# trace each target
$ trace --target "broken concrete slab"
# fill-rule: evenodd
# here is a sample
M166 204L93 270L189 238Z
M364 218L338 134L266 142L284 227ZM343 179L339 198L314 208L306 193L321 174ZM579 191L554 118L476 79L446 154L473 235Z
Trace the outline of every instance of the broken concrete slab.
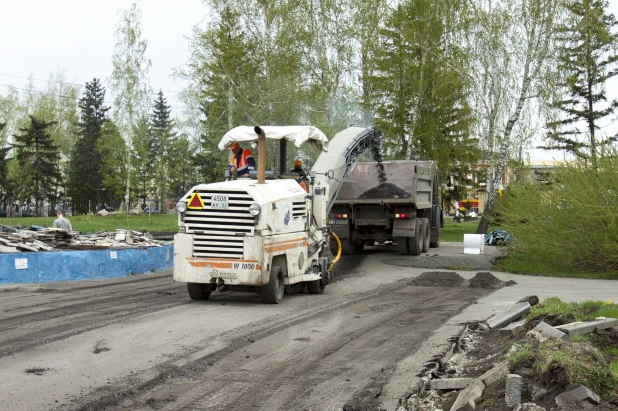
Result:
M485 385L480 379L476 379L476 380L459 393L459 395L449 411L463 411L474 410L476 406L476 401L480 399L485 389Z
M509 372L508 366L506 362L502 362L497 364L491 369L486 372L477 379L481 380L485 385L485 386L489 386L505 378Z
M600 396L593 392L585 386L581 385L575 385L568 387L566 391L559 395L555 399L557 406L562 406L573 405L573 401L584 401L588 402L592 404L599 404L600 400Z
M557 329L542 321L538 325L527 333L528 336L535 338L539 341L543 342L550 338L563 339L568 339L569 337L568 335Z
M515 407L521 403L522 377L516 374L507 374L506 379L505 402L508 407Z
M503 335L508 335L510 336L515 335L524 330L526 322L526 320L524 319L510 324L505 327L500 329L500 334Z
M465 388L477 379L473 378L444 378L442 379L434 379L430 381L430 388L433 390L457 390Z
M531 295L533 296L527 296L519 300L519 302L527 302L532 306L534 306L538 304L539 302L539 298L535 295Z
M618 319L613 318L609 318L599 317L592 321L576 322L562 325L555 327L557 329L568 334L584 334L593 332L598 329L603 330L614 327L614 326L618 325Z
M531 305L527 301L518 303L513 307L507 311L497 315L487 320L488 326L493 329L503 327L518 319L530 311Z

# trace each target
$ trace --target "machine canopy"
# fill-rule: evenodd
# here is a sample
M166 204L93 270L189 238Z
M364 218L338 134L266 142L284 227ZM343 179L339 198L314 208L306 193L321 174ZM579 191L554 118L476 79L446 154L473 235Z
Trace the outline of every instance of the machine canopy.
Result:
M259 126L264 132L266 140L280 140L284 139L288 141L293 142L296 147L299 147L306 142L309 142L324 152L328 152L328 139L322 131L313 126ZM254 127L246 126L239 126L227 132L218 144L219 150L224 150L232 145L233 142L243 143L244 142L254 142L259 139Z

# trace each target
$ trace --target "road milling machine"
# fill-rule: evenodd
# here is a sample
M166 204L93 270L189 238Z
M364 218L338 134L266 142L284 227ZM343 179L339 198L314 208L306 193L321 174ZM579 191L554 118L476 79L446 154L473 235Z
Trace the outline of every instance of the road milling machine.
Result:
M333 266L340 253L332 258L328 252L331 235L327 223L328 214L344 181L362 154L381 144L381 134L374 128L350 127L338 133L329 141L321 131L312 126L254 127L241 126L231 130L224 135L218 146L223 151L234 143L257 143L257 171L251 171L251 178L240 178L217 183L197 185L182 197L178 204L179 233L174 236L174 281L187 283L190 297L196 300L207 300L214 289L259 292L264 303L280 303L285 293L295 293L307 290L309 294L321 294L332 280ZM292 142L297 147L309 143L320 149L321 153L310 171L306 172L300 167L286 171L287 142ZM265 170L267 140L280 141L280 168L277 172Z

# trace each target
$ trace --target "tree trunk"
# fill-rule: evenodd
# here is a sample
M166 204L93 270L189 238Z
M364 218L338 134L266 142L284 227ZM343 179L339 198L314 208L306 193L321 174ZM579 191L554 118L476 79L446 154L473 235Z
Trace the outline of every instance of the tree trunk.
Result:
M530 71L531 59L531 46L529 46L527 51L524 69L522 85L515 110L510 117L505 128L503 138L501 143L497 163L492 178L493 187L487 193L487 200L485 209L477 230L477 234L486 234L489 224L489 217L493 216L498 187L500 186L502 177L505 171L510 143L510 138L514 127L519 119L523 106L525 102L528 89L531 83Z

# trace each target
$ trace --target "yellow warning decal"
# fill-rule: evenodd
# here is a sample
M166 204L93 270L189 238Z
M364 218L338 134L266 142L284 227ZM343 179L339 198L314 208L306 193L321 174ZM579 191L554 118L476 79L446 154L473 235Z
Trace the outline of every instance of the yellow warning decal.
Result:
M188 209L200 209L204 208L204 204L198 192L194 192L191 197L187 205Z

